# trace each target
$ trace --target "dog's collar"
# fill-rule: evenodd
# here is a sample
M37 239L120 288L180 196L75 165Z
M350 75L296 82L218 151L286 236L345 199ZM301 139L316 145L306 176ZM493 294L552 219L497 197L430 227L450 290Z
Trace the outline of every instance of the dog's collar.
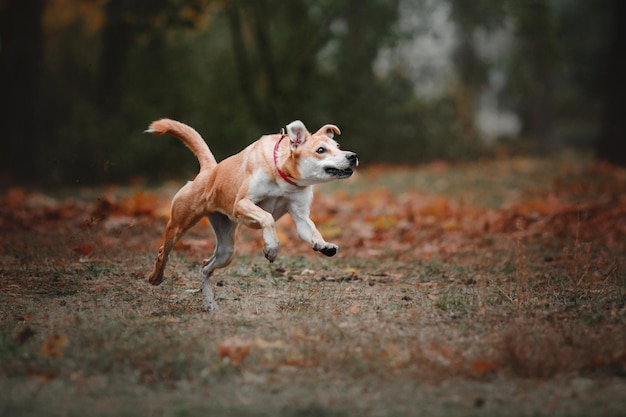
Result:
M281 141L287 136L284 132L284 128L281 132L281 136L280 137L277 141L274 147L274 151L273 156L275 167L280 177L288 183L295 186L300 187L298 184L291 179L279 168L278 163L278 152Z

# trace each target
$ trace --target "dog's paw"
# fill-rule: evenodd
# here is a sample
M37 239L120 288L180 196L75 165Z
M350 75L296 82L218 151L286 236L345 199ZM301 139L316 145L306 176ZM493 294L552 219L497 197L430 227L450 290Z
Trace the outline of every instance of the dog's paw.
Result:
M264 255L268 260L271 263L273 263L277 256L278 252L278 248L265 248L264 251Z
M153 271L153 273L149 276L148 281L151 285L157 286L161 284L163 280L163 273L158 271Z
M203 308L205 312L215 312L219 311L219 305L212 299L208 300L206 299L204 300L203 301Z
M333 247L326 247L320 250L323 254L330 257L334 256L337 252L338 248L336 245L331 246Z
M316 251L320 251L323 254L330 257L335 255L336 254L338 250L338 246L335 244L330 243L326 243L322 245L313 245L313 249Z

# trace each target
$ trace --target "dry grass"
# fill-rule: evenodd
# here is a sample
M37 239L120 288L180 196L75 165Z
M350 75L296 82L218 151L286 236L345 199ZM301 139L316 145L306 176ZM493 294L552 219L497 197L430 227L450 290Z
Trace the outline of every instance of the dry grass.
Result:
M626 410L626 266L621 248L585 239L579 234L563 238L528 234L526 224L513 225L511 232L470 239L489 246L463 245L443 255L413 260L406 252L345 248L341 258L329 259L309 254L304 244L285 249L277 264L268 265L251 242L232 266L216 275L216 294L222 310L217 314L202 313L200 295L191 291L199 286L197 266L207 248L197 242L209 229L203 225L189 236L188 245L173 254L166 283L157 288L149 286L145 279L163 222L139 216L131 225L97 223L68 229L68 220L53 219L27 229L4 226L0 256L0 416L142 415L169 416L223 415L295 416L398 415L464 416L475 415L587 415L619 416ZM242 363L235 366L221 360L217 345L235 335L251 347ZM421 176L421 171L379 174L381 182ZM88 242L96 248L86 256L76 246ZM445 180L462 181L454 170ZM243 242L255 241L244 232Z

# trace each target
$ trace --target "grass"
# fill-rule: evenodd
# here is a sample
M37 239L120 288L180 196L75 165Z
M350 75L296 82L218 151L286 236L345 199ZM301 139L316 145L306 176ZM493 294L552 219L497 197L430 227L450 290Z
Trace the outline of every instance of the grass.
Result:
M626 271L622 245L588 234L584 220L570 232L529 234L505 223L501 232L474 232L454 226L442 233L440 225L452 221L429 209L436 220L408 233L401 213L392 212L409 192L449 199L447 207L469 201L473 191L488 203L482 208L507 207L521 195L546 196L543 185L567 182L570 190L579 174L567 163L517 161L509 172L499 160L491 165L367 172L348 187L356 195L344 201L330 184L318 194L338 197L330 204L321 197L320 206L335 210L329 220L318 211L320 225L356 223L349 237L338 231L341 252L337 258L323 258L301 243L283 244L278 261L270 266L263 258L254 233L242 232L239 256L231 266L215 275L215 293L222 310L214 315L202 311L197 268L208 248L193 243L211 233L205 224L191 231L189 243L172 254L165 283L157 288L145 283L163 225L157 217L137 216L131 228L103 220L86 227L79 217L65 220L19 217L20 228L3 223L0 257L0 416L194 416L198 415L263 416L410 416L500 416L620 416L626 409ZM342 207L380 184L390 184L389 192L400 197L385 204L343 211ZM239 366L221 360L218 345L235 335L250 346L250 352ZM413 250L429 243L444 249L426 257ZM458 223L474 217L474 208L460 214L446 211ZM397 233L414 234L410 246L398 245ZM73 248L86 242L94 248L89 255L77 253ZM603 190L623 184L592 178ZM377 219L376 215L395 216L393 221ZM353 237L363 230L369 239ZM19 214L3 212L5 219ZM568 181L558 175L567 170Z

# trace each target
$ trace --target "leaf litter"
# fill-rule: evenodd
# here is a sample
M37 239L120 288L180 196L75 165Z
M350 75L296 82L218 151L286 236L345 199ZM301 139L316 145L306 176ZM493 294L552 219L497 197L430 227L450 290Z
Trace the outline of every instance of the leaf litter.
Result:
M358 399L362 412L410 414L410 410L445 407L446 402L462 406L501 409L521 398L530 398L529 413L540 415L568 409L564 403L598 414L610 414L625 404L610 394L626 387L626 278L624 257L626 240L626 170L580 158L518 159L462 165L439 163L420 168L379 166L360 171L354 179L318 187L311 214L323 235L341 247L336 259L322 258L297 238L292 220L285 218L278 223L281 250L275 266L264 262L259 232L240 229L234 265L216 274L216 294L223 309L216 315L203 314L199 295L199 266L215 245L209 223L202 221L180 241L171 259L165 284L154 289L145 282L162 233L174 184L148 191L131 187L112 187L48 194L20 186L4 191L0 208L0 291L1 347L0 384L15 384L17 377L35 376L39 382L97 380L101 389L104 377L112 379L106 394L114 397L113 380L152 385L203 408L192 392L209 388L216 407L241 407L256 403L269 413L273 409L261 399L270 389L277 405L303 401L333 410L352 410ZM416 386L425 393L447 385L432 399L416 403ZM311 398L304 391L308 381L324 382ZM231 393L243 387L250 397L245 401ZM539 381L545 392L528 388L530 381ZM503 400L496 388L504 385L509 396ZM362 395L370 389L384 400ZM348 380L355 390L340 390ZM54 385L46 385L49 395L54 396ZM23 407L25 399L17 395L15 401ZM153 407L169 407L158 399Z

